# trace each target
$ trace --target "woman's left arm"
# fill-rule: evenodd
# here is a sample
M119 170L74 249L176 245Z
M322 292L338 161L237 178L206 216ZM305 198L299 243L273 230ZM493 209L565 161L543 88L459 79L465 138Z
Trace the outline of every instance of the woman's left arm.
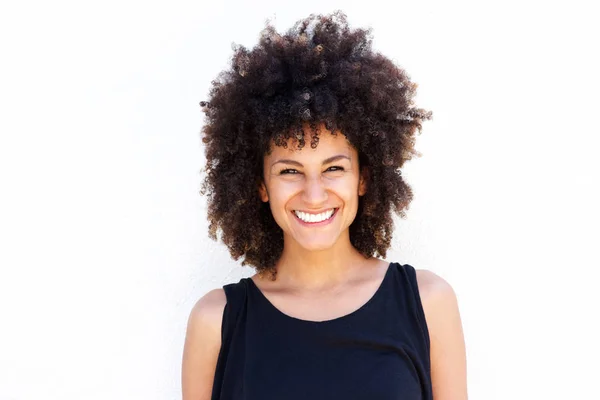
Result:
M417 270L417 278L421 300L423 307L429 332L430 344L431 375L434 400L467 400L466 353L464 337L457 299L453 288L442 278L429 270Z

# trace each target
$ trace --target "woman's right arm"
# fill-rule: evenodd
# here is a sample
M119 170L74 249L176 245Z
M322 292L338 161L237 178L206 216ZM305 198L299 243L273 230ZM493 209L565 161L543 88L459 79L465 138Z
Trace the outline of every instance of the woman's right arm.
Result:
M210 400L218 355L221 347L221 328L223 313L226 302L225 291L221 288L212 290L199 299L192 309L188 320L182 362L182 400Z

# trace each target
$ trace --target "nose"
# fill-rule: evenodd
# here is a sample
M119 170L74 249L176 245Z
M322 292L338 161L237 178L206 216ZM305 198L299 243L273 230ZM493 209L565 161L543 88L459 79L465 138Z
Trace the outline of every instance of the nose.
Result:
M324 203L328 200L328 194L325 186L322 180L321 176L306 178L302 197L303 201L307 204L315 207L316 209L320 205Z

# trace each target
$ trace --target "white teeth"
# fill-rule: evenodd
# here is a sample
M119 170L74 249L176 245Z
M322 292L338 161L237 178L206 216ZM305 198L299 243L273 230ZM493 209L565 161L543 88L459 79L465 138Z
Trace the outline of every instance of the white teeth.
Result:
M321 222L328 219L333 215L334 209L332 209L319 214L310 214L299 211L294 211L297 216L302 220L305 222L309 222L313 223L317 222Z

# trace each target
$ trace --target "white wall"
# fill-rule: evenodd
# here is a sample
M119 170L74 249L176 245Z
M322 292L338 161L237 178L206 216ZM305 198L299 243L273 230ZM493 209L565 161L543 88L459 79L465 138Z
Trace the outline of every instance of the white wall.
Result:
M58 399L176 399L180 397L180 363L187 316L192 305L204 292L253 273L232 263L224 247L208 240L203 199L198 194L203 157L199 134L203 119L197 102L205 99L210 80L229 63L232 42L253 46L268 16L281 31L311 13L344 9L352 26L373 26L376 48L399 63L419 85L418 104L434 111L434 120L425 124L417 146L424 156L409 163L406 173L417 195L406 220L399 221L393 250L387 258L430 269L447 279L458 294L467 340L470 399L568 399L595 397L599 350L597 270L599 233L598 148L599 65L596 39L600 34L591 2L374 1L230 2L226 5L200 1L146 2L129 0L101 2L11 2L0 9L0 400Z

